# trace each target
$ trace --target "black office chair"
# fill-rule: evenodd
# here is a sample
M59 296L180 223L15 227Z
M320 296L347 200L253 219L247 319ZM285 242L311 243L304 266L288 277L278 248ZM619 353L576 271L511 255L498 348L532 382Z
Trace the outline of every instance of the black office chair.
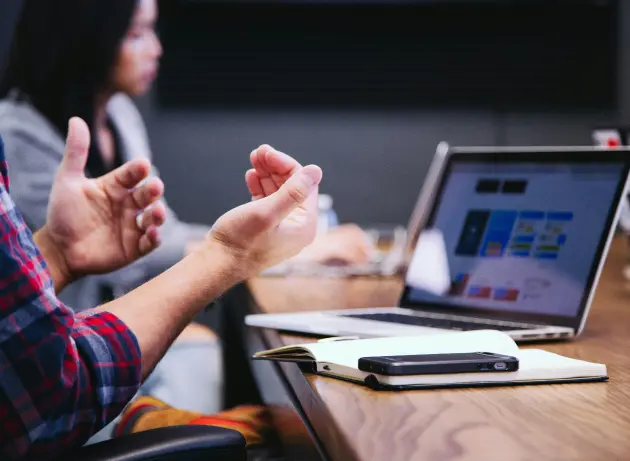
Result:
M59 461L209 461L246 461L247 455L245 439L238 431L218 427L197 425L183 425L150 430L82 447L74 453L61 457Z

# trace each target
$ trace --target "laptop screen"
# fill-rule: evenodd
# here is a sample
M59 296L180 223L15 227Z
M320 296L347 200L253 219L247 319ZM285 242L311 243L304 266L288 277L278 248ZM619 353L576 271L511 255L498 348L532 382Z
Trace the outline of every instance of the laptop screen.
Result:
M427 227L441 236L449 280L443 292L422 288L423 265L436 263L422 260L422 255L415 254L413 259L420 261L410 265L407 275L406 299L412 303L428 303L450 307L532 314L559 317L574 317L579 314L587 290L590 285L594 266L608 233L611 217L627 171L624 162L612 163L528 163L473 161L457 162L451 161Z

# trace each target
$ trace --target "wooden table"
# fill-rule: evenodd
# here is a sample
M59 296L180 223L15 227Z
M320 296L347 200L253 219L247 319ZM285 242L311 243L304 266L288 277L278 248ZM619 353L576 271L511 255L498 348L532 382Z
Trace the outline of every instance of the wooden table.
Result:
M608 364L610 381L606 383L552 385L475 389L378 392L356 385L303 372L295 365L256 361L254 374L264 400L272 405L277 424L287 447L298 447L299 459L316 458L343 460L429 460L433 461L454 460L577 460L630 459L630 288L621 275L626 249L625 241L617 238L612 247L585 331L579 339L568 342L536 345L567 356ZM402 286L398 279L381 279L323 280L308 278L257 278L248 283L253 301L249 305L250 312L286 312L301 309L332 309L342 307L394 306ZM249 352L305 340L271 331L248 328Z

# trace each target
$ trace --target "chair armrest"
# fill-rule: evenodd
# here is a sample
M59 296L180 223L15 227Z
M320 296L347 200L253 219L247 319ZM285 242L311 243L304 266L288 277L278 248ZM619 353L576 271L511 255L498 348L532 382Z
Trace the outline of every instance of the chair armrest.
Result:
M68 456L61 458L65 461L77 461L81 460L100 461L174 461L178 460L195 461L245 461L247 457L245 439L238 431L218 427L198 425L183 425L149 430L82 447Z

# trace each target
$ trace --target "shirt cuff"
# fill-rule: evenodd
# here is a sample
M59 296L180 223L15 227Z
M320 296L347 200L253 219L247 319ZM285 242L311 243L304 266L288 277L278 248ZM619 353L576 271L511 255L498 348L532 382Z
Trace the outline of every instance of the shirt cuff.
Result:
M141 351L135 334L115 315L107 312L97 312L89 310L77 314L72 335L80 354L87 360L82 361L90 366L90 374L93 380L94 397L98 403L96 407L103 411L97 417L98 426L103 427L116 417L136 394L141 384Z

